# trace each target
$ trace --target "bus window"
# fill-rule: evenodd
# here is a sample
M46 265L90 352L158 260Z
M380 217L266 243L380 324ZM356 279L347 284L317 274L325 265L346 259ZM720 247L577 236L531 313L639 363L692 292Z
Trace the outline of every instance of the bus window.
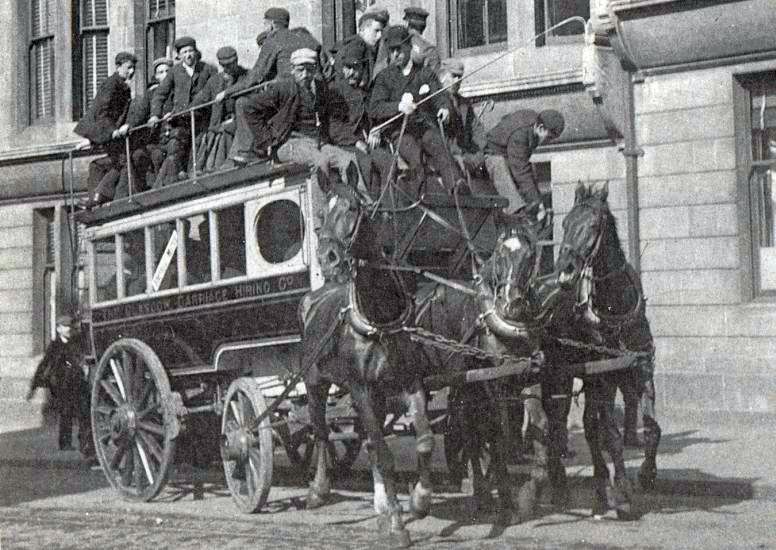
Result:
M146 269L145 246L145 238L143 229L137 229L129 232L123 235L123 244L124 252L122 262L125 290L125 297L133 296L145 293L146 289Z
M212 280L210 262L210 244L209 225L207 215L198 215L185 220L185 243L186 267L187 279L186 284L191 285L209 282Z
M95 297L97 303L117 299L116 257L115 252L115 238L111 236L106 238L98 239L94 241L94 273L96 290Z
M227 279L246 275L245 234L244 206L240 204L217 211L218 238L220 255L220 279Z
M304 228L299 207L295 202L286 199L271 202L265 205L260 209L256 218L256 238L260 254L265 261L272 264L279 264L293 259L301 250Z
M153 256L154 260L153 271L150 287L152 292L174 288L177 288L177 259L178 237L174 222L170 222L154 226L150 228L153 245Z

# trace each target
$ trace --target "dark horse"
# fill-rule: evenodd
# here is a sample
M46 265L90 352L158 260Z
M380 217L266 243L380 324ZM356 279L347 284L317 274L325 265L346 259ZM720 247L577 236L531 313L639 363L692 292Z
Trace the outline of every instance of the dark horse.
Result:
M430 469L434 440L427 414L425 380L429 375L452 372L448 360L432 359L413 338L417 334L404 329L412 317L414 287L393 270L376 267L372 263L387 263L378 250L373 258L352 259L349 248L355 232L368 230L369 221L360 198L347 189L340 189L332 200L318 238L317 258L327 282L323 287L307 295L300 306L300 317L304 327L304 363L308 365L310 354L316 359L304 376L316 438L317 456L315 475L308 494L307 508L319 507L331 492L327 454L328 429L325 419L325 406L329 386L336 384L349 390L364 427L374 484L374 504L381 528L393 546L408 546L410 541L401 516L402 511L397 499L393 455L382 437L387 397L401 394L414 417L419 480L411 494L410 507L415 517L424 517L429 511L432 492ZM500 291L492 282L499 279L507 288L519 281L520 288L510 292L527 291L536 247L523 236L515 235L501 241L499 247L505 253L496 253L482 271L485 275L482 282L469 287L468 295L476 295L484 306L459 300L456 307L446 308L440 330L449 338L460 339L466 319L485 328L498 325L498 315L491 310ZM506 454L499 450L493 454L498 474L500 502L508 507L509 497L505 464L499 462ZM519 331L509 328L515 342L522 337ZM489 410L485 417L494 418Z
M654 343L645 311L645 300L638 275L626 259L617 234L616 221L607 204L608 185L586 186L580 183L577 188L573 207L563 221L564 235L556 265L557 285L575 297L572 315L562 335L592 346L572 349L562 343L553 347L560 361L569 356L585 359L598 359L608 356L601 347L622 353L635 355L635 367L585 377L584 433L593 459L595 487L593 513L597 516L603 514L609 506L615 507L619 518L631 518L631 490L626 476L623 455L623 441L614 419L615 392L618 386L631 387L639 396L644 420L645 458L638 475L643 488L650 490L656 479L656 457L660 436L660 428L655 418L653 372ZM614 483L607 498L609 471L598 442L602 438L614 466Z

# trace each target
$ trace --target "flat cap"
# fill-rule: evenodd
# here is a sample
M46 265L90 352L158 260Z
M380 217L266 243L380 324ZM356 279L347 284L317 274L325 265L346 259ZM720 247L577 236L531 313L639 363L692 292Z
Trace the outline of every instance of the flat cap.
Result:
M256 42L257 46L261 47L269 36L271 32L267 31L263 31L258 34L256 38Z
M397 47L409 41L411 36L407 28L402 25L395 25L388 28L384 33L383 38L387 48L392 48Z
M190 46L196 48L196 43L195 39L189 36L184 36L175 40L174 45L176 52L186 47Z
M224 65L236 62L238 58L236 50L230 46L223 46L217 50L216 56L219 64Z
M135 55L129 52L123 51L118 53L115 57L115 64L117 67L129 61L133 63L137 63L137 59Z
M318 64L318 54L313 50L309 48L301 48L296 50L291 54L290 58L291 64L295 66L299 65L310 64Z
M565 127L565 121L563 115L559 112L555 110L542 110L539 115L538 118L541 123L557 137L561 135Z
M384 27L387 26L390 18L390 15L388 11L383 9L374 9L368 10L362 14L358 21L358 25L360 26L366 21L370 20L374 20L380 22Z
M454 76L461 77L464 73L464 65L462 61L456 58L448 58L441 61L441 68L449 73Z
M429 12L422 8L410 6L404 9L404 19L419 19L425 21L429 15Z
M290 19L290 14L286 9L282 8L275 7L271 7L265 11L264 18L269 20L281 22L288 26Z
M366 61L366 44L362 41L353 40L343 43L338 49L337 56L341 63L348 66L359 65Z
M167 67L172 67L173 63L174 62L170 59L165 57L162 57L155 59L152 64L152 70L155 72L158 66L162 65L163 64L169 66Z
M64 314L57 317L56 322L57 325L66 326L71 327L73 324L73 317L67 314Z

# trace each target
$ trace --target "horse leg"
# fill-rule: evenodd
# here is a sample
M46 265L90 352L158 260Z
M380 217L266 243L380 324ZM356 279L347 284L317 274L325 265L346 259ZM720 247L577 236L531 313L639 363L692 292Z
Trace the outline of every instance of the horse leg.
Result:
M593 474L594 490L592 508L592 515L598 519L606 513L608 506L607 492L606 490L609 479L609 471L601 450L599 440L600 433L599 420L600 381L593 379L587 379L585 389L585 402L583 414L583 425L585 437L590 452L593 465Z
M485 382L484 385L489 401L495 404L497 415L499 419L499 428L495 431L498 436L491 438L491 463L489 467L496 485L498 493L498 521L502 526L511 523L512 513L511 488L507 470L507 454L513 430L511 426L507 400L505 399L499 382Z
M661 429L656 419L654 381L651 379L644 383L640 400L644 429L645 458L640 468L639 475L639 483L644 491L650 491L654 489L657 473L656 459L661 433Z
M564 376L556 380L551 378L542 383L542 405L547 417L548 424L547 447L547 473L551 488L551 501L554 506L564 510L568 503L568 491L565 467L562 461L562 455L568 446L566 427L573 385L573 378Z
M431 473L432 455L435 442L430 422L427 413L427 401L425 389L420 388L406 396L410 413L413 417L416 436L416 451L419 479L412 492L410 500L410 510L415 518L421 519L427 516L430 510L433 493L433 488L431 480Z
M623 451L623 440L620 432L616 424L614 413L615 406L616 384L612 378L601 378L599 409L602 426L605 431L605 442L614 467L614 480L611 490L609 505L615 508L618 519L629 519L632 512L631 508L632 490L626 474Z
M518 517L521 522L532 519L535 515L536 505L542 491L548 480L547 466L548 462L548 418L542 406L540 386L538 384L524 390L527 392L523 401L524 414L528 421L526 439L533 441L534 455L529 480L521 486L518 495Z
M328 449L328 438L329 432L325 416L325 410L330 384L320 384L315 386L307 385L309 414L315 437L315 476L309 487L306 503L306 509L313 509L321 507L330 494L331 490L331 484L326 456Z
M351 395L355 405L360 414L367 438L366 444L369 456L374 486L374 511L379 514L378 523L381 532L388 537L388 543L391 547L402 548L409 547L411 543L408 531L406 530L401 516L402 510L397 498L395 483L394 460L393 455L385 441L383 433L383 417L376 412L383 409L376 405L379 399L384 399L376 390L355 384L351 389Z

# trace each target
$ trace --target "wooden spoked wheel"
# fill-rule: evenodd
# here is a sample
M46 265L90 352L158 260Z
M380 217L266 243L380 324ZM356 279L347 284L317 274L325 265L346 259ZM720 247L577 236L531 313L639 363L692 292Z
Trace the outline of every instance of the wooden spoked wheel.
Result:
M256 420L267 408L260 387L252 378L238 378L231 383L226 394L222 418L221 441L221 453L226 481L233 499L239 510L244 513L254 513L260 510L267 500L272 482L273 464L273 434L269 414L258 426L254 426Z
M105 351L96 368L91 397L91 417L96 453L103 471L113 488L130 500L149 501L157 495L166 483L175 448L175 438L178 433L178 421L172 408L164 405L172 402L169 380L158 357L149 346L136 339L122 339L115 342Z

